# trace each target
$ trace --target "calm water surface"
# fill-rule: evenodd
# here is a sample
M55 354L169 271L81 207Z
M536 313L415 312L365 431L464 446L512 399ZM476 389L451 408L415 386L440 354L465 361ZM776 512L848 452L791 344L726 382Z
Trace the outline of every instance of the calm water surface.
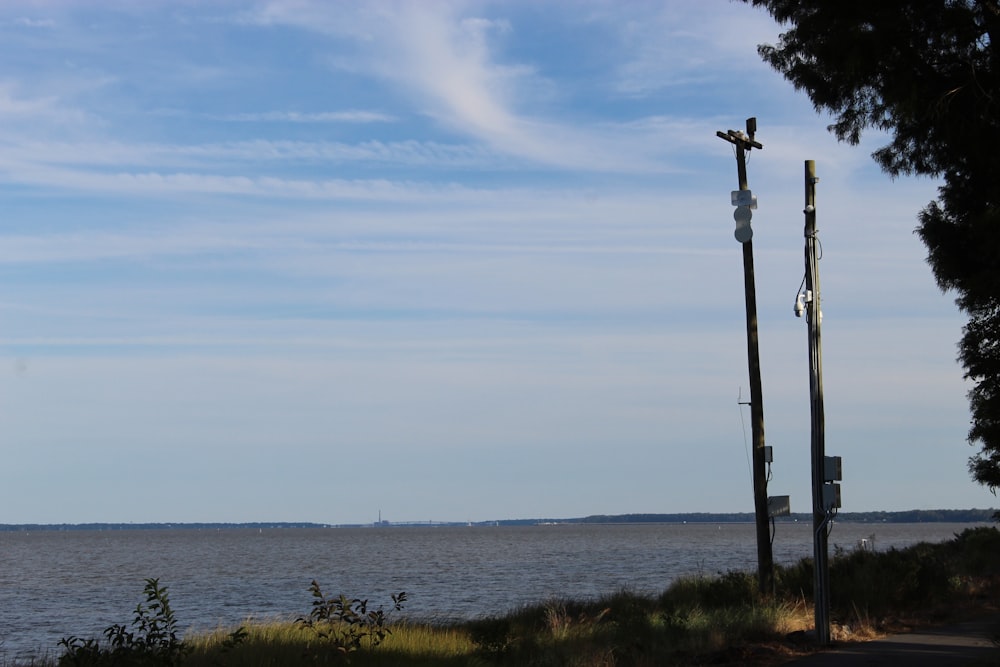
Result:
M678 576L756 567L756 544L753 524L642 524L638 525L555 525L512 527L452 527L178 530L0 532L0 659L56 651L58 639L71 635L96 638L108 624L129 622L147 577L157 577L167 586L176 615L184 628L199 630L236 625L248 618L297 617L310 609L309 583L316 578L327 594L344 594L388 605L392 592L407 591L409 601L404 611L410 618L446 620L483 616L558 597L593 598L625 588L641 593L659 594ZM854 548L860 539L874 537L877 550L948 539L968 524L837 524L830 538L830 547ZM787 564L812 555L810 525L779 524L773 544L775 562Z

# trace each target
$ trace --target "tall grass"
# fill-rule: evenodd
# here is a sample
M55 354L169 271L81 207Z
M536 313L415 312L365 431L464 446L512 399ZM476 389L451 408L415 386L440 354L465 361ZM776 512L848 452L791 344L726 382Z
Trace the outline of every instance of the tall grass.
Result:
M444 626L403 622L394 624L382 644L352 653L345 659L359 667L398 665L421 667L435 665L445 667L498 665L603 667L690 664L693 656L722 652L752 641L773 640L801 625L802 610L798 606L754 596L727 605L717 580L702 577L679 580L657 600L625 590L591 601L552 600L498 616ZM247 636L239 646L225 651L221 650L231 632L225 628L191 638L185 665L248 667L340 662L346 658L319 644L301 625L285 622L247 625ZM745 575L730 573L728 581Z
M358 665L393 665L402 664L420 667L433 665L468 664L452 661L472 653L475 648L467 633L456 627L440 627L404 622L393 624L391 632L380 645L345 656L334 647L317 640L315 635L298 623L273 621L266 623L246 624L247 636L240 644L226 651L223 646L232 631L224 629L192 637L189 641L191 652L183 665L194 667L217 667L221 664L236 667L275 667L286 665L324 663Z

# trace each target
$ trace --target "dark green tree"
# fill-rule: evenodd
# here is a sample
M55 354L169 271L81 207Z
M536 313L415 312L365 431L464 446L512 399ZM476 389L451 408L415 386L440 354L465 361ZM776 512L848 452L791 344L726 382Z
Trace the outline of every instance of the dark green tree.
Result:
M995 493L1000 486L1000 46L1000 1L989 0L743 0L768 11L786 30L776 44L757 47L762 58L810 97L817 111L829 112L836 120L829 128L840 139L857 145L864 129L885 130L892 139L872 156L889 175L927 175L943 178L937 198L919 213L917 231L928 251L928 260L940 289L957 293L956 303L969 318L960 341L958 357L973 385L968 395L972 418L968 442L981 448L968 462L971 476Z

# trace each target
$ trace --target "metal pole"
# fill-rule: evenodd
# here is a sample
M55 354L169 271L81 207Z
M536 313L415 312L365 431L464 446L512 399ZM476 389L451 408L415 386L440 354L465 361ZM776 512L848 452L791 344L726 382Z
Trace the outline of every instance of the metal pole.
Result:
M822 646L830 643L828 541L828 510L824 501L825 471L825 430L822 375L821 320L819 271L816 241L815 185L817 181L814 161L808 159L805 163L805 225L806 311L808 327L810 387L812 480L814 544L814 606L817 643Z
M757 545L759 590L766 595L774 594L774 573L769 521L762 391L758 337L758 330L752 240L742 241L746 311L746 322L750 392L752 447L752 469ZM717 132L718 136L734 144L736 148L739 190L744 191L748 190L746 170L746 153L753 148L763 148L754 138L756 127L756 118L750 118L746 120L747 135L741 135L732 131L727 133Z

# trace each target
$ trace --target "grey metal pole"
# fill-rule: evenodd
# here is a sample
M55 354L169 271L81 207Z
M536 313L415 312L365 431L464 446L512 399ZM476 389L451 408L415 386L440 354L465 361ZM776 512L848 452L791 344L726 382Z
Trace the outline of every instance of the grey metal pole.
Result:
M824 499L825 473L825 429L822 374L821 323L820 288L817 249L817 236L815 202L815 187L817 180L814 160L805 160L805 227L806 309L808 328L809 350L811 427L811 443L814 549L814 608L817 643L822 647L830 643L829 598L828 536L829 513Z

